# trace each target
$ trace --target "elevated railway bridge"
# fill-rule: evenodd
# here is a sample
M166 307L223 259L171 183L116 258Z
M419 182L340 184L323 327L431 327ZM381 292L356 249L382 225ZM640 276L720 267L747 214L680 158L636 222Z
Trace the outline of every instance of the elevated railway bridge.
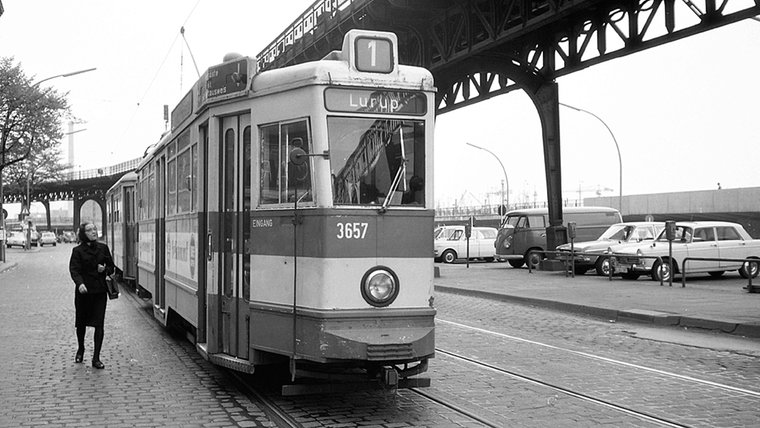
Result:
M28 209L29 205L26 200L42 203L46 210L47 229L51 229L50 202L63 201L72 201L74 206L72 230L76 230L80 222L81 216L80 212L84 203L91 200L101 208L102 230L105 230L106 214L106 202L105 195L107 190L112 186L126 173L134 171L141 158L137 158L111 166L65 173L61 181L37 183L30 187L28 196L26 188L10 187L5 188L3 194L3 204L14 203L20 203Z
M557 78L605 62L749 18L753 19L760 14L760 0L317 0L275 38L257 57L257 70L262 71L319 59L340 47L345 33L351 28L390 31L398 35L400 63L426 67L433 73L437 88L437 113L442 114L518 89L527 92L538 113L542 134L550 227L547 231L548 246L553 247L563 241L561 162L558 89ZM95 199L118 178L116 173L103 176L40 186L34 200L68 197L76 200Z

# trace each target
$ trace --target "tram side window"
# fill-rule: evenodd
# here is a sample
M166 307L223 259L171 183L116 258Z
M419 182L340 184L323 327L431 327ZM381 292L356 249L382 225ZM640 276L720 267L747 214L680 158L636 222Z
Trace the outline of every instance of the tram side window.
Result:
M338 205L382 205L387 197L389 205L424 205L425 149L425 130L423 121L385 118L372 119L366 118L328 117L328 130L334 203Z
M260 184L261 204L281 204L294 202L297 188L299 203L309 202L313 201L310 166L311 162L307 160L303 165L293 165L289 160L289 155L292 150L299 148L310 154L310 139L308 133L308 124L306 120L262 126L260 130L261 140L261 151Z
M176 159L173 159L168 162L167 167L167 185L168 189L167 204L167 213L170 214L176 213L177 199L177 164Z
M177 212L182 213L191 211L192 201L193 177L192 160L192 150L184 150L177 158Z

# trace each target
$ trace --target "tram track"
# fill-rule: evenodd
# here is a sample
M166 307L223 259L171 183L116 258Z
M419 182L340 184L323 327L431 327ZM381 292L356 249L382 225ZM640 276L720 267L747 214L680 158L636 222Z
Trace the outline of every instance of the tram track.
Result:
M663 426L678 428L688 428L689 426L623 406L563 387L529 376L523 375L513 371L475 360L471 358L438 348L436 348L436 352L469 364L501 374L505 375L518 380L547 388L574 398L620 412L633 417ZM495 427L501 426L483 420L478 417L479 422L486 423L488 426ZM416 390L415 392L428 396L428 395Z
M589 353L561 347L537 341L523 338L463 324L438 318L436 322L443 322L454 326L495 336L509 340L538 346L594 360L644 371L672 378L703 385L718 388L726 391L743 394L749 396L760 399L760 391L755 391L698 378L640 365ZM437 351L447 353L448 351L437 349Z
M490 344L497 339L514 345L500 346L500 349L509 349L518 346L542 347L552 354L552 361L565 360L564 364L560 369L554 368L554 374L538 372L534 367L512 365L509 356L502 356L504 363L484 361L490 359L474 356L468 351L455 351L441 347L436 348L436 356L447 358L459 363L475 366L480 370L501 374L515 380L551 390L559 394L619 412L659 426L678 427L691 427L688 417L683 414L671 413L655 406L649 406L645 398L633 403L625 401L621 402L615 395L588 385L580 386L568 379L581 377L583 364L581 359L590 360L604 371L614 372L619 370L638 374L638 378L657 380L665 379L679 386L680 390L695 396L715 394L736 397L751 402L760 398L760 391L744 388L619 360L612 358L532 340L438 318L436 323L445 324L474 333L491 336ZM614 387L622 391L628 388L624 380ZM563 369L574 373L566 378L561 374ZM627 392L637 394L635 387L631 387ZM526 353L526 348L521 348L518 352Z

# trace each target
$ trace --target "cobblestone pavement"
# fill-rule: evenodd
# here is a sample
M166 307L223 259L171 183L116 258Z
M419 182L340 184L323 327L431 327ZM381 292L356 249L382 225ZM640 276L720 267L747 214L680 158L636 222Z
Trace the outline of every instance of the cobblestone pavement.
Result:
M697 332L661 327L666 332L653 341L648 327L633 323L613 322L481 298L439 293L435 301L439 312L437 327L437 346L441 348L599 398L692 426L756 426L760 416L758 397L694 382L687 378L692 378L760 393L760 341L713 333ZM606 425L649 426L647 422L616 416L594 406L580 405L562 394L552 401L553 393L521 383L503 388L495 386L508 382L496 374L475 376L471 369L459 374L450 358L439 356L432 364L433 389L443 389L462 400L470 400L495 415L509 415L511 422L518 426L545 426L561 419L564 426L587 426ZM494 335L459 327L458 323L498 333ZM516 398L511 393L513 389L527 391ZM620 361L634 366L625 366L607 361ZM585 357L578 353L595 355L602 359ZM678 379L667 373L688 377Z
M76 341L74 333L73 287L66 271L71 245L14 253L9 268L0 274L2 337L4 346L0 348L0 426L275 426L234 384L226 373L200 358L191 344L169 333L152 320L151 304L125 296L109 303L106 319L106 335L102 357L107 369L95 370L88 364L73 364ZM701 386L685 386L682 380L609 364L559 350L511 339L507 335L709 381L754 391L760 383L760 341L713 333L696 333L675 327L658 327L589 317L496 299L438 292L435 302L438 312L437 344L442 348L460 352L474 358L620 402L642 407L655 414L670 416L690 426L753 426L760 418L755 399L715 389L713 396ZM486 370L474 368L440 352L427 373L433 385L423 391L449 400L498 426L617 426L652 426L652 423ZM336 394L278 399L306 427L478 427L480 423L407 390ZM486 281L469 273L469 283L460 275L453 286L486 286ZM473 331L458 324L494 331L502 337ZM529 286L552 287L540 282L540 276L531 276ZM92 330L87 337L86 363L91 355Z
M0 372L0 427L52 426L80 426L207 427L224 426L253 427L274 426L259 408L254 405L229 382L225 374L201 358L190 344L177 340L145 317L151 305L135 303L128 295L108 303L102 359L106 366L104 370L93 369L89 363L92 350L92 328L87 329L85 364L75 364L76 339L74 326L73 285L68 275L68 257L72 246L59 246L26 253L11 254L18 265L0 274L0 288L3 294L0 304L1 339L0 358L2 365Z

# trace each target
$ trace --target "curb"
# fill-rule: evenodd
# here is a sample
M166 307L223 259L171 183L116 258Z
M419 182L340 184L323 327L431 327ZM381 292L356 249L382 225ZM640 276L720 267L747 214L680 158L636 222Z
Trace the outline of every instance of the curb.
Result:
M0 265L0 274L8 270L17 266L17 263L15 262L6 262L1 264Z
M760 324L753 323L749 324L682 316L676 313L670 313L637 309L622 310L594 307L549 300L510 295L479 290L471 290L448 286L434 285L435 291L500 301L516 303L540 307L571 313L578 313L592 316L603 319L625 322L633 322L649 324L660 326L676 326L720 331L727 334L755 338L760 338Z

